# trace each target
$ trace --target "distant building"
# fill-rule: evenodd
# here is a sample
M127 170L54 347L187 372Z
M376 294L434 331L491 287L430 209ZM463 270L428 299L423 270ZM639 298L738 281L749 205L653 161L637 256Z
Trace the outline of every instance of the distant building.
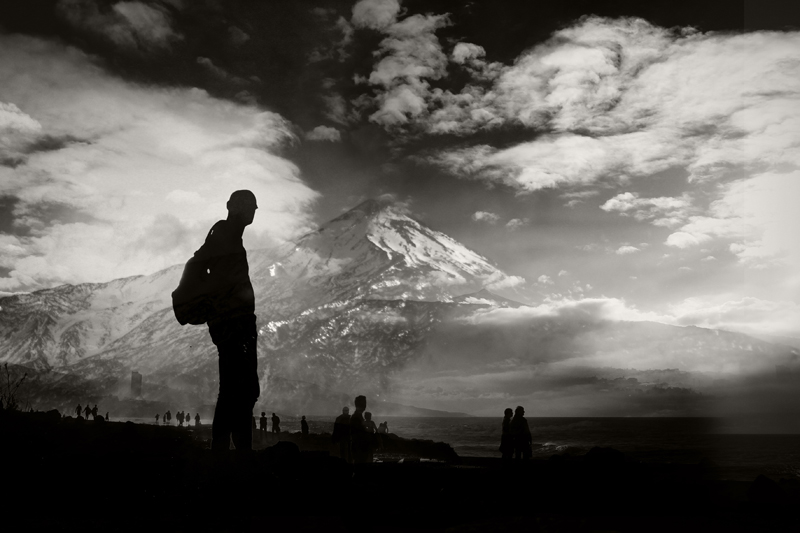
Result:
M131 378L131 396L136 397L141 397L142 391L142 375L136 371L132 371Z

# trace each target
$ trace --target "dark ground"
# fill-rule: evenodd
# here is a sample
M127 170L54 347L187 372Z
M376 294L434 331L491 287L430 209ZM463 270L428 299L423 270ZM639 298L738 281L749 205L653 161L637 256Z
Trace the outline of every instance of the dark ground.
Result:
M714 464L648 464L633 462L616 450L596 448L583 457L558 456L504 467L498 459L458 458L445 444L393 438L381 463L351 466L336 457L327 435L302 436L284 433L259 443L264 447L248 457L213 456L207 448L208 427L197 429L63 419L56 413L0 413L0 434L2 529L8 531L289 531L293 532L402 531L461 532L486 531L578 532L601 531L800 531L800 483L796 480L771 480L762 476L750 483L717 480ZM419 462L419 456L449 460Z

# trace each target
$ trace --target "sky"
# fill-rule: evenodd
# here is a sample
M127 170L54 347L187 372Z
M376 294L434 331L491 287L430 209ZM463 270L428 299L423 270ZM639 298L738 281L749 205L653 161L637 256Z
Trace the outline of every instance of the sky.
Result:
M185 261L199 245L213 222L225 216L225 202L233 189L253 189L261 207L244 243L250 248L265 248L291 240L370 197L389 195L404 203L420 221L455 238L526 282L503 294L538 309L590 306L610 318L727 329L765 337L800 337L800 209L800 8L783 1L708 2L541 2L369 0L328 2L27 0L0 4L0 295L148 273Z

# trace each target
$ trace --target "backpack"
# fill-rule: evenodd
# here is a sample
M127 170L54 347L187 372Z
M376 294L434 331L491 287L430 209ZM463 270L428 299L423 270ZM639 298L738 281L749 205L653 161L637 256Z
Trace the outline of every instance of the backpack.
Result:
M199 259L196 252L193 257L188 260L177 288L172 293L172 301L175 317L181 325L191 324L200 325L209 321L215 315L215 310L211 296L213 292L211 288L211 276L209 272L209 260Z

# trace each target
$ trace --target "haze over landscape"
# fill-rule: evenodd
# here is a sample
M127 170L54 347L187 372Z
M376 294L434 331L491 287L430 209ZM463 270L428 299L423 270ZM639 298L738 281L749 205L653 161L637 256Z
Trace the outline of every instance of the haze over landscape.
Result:
M705 2L596 5L476 2L463 3L380 0L308 3L59 0L5 4L0 10L0 361L30 375L28 394L41 405L72 405L76 393L126 398L131 370L144 374L146 400L211 404L216 393L216 352L204 326L178 326L169 303L185 262L200 245L234 189L251 189L260 207L244 236L256 298L263 408L325 414L358 391L393 404L495 417L506 407L524 403L531 416L671 416L773 414L783 421L796 416L800 392L800 210L800 105L800 31L752 6L740 13Z

